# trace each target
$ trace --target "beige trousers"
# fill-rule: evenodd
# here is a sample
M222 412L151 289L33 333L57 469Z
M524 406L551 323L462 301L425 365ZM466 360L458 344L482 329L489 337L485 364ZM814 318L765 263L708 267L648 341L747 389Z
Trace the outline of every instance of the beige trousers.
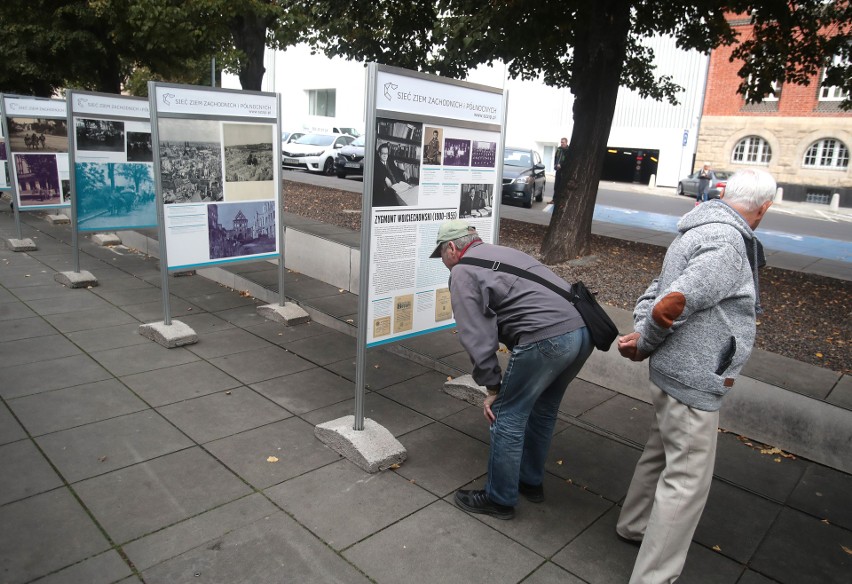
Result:
M634 473L616 528L618 534L625 538L642 542L629 584L670 584L676 581L681 573L693 535L706 503L714 468L719 413L694 409L681 403L651 384L651 391L655 413L650 436Z

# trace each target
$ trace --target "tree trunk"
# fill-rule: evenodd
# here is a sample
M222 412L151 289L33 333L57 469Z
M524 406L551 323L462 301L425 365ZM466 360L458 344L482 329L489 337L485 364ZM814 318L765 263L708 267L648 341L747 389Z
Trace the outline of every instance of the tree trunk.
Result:
M594 207L626 53L626 40L630 25L630 4L619 0L602 0L597 2L584 4L578 15L577 31L581 31L575 44L571 89L575 99L573 109L574 124L569 145L567 166L562 169L564 177L556 192L553 214L542 244L541 251L544 263L557 263L566 261L588 253Z
M246 56L240 59L240 66L239 77L242 89L257 91L261 90L263 77L265 73L264 60L264 54L266 43L266 35L269 22L268 17L262 17L250 11L235 17L229 25L235 47Z

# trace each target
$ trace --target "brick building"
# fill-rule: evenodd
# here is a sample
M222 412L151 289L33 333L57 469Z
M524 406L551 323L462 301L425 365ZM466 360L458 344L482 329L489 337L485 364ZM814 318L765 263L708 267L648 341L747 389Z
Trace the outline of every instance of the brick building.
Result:
M696 168L707 161L715 168L733 171L745 167L764 166L783 188L785 200L828 204L833 193L840 193L840 206L852 208L852 166L849 159L852 146L852 111L842 111L840 105L845 96L838 88L821 86L822 74L812 77L810 85L779 84L774 95L765 97L761 103L748 104L737 89L741 81L737 74L743 62L729 60L734 47L720 47L711 53L696 155ZM750 33L751 27L748 17L731 22L745 39Z

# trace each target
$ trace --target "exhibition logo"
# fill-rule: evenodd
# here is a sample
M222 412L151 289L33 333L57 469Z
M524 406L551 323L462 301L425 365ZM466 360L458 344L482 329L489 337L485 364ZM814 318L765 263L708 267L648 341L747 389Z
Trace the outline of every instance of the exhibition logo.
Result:
M77 99L77 104L78 108L84 108L86 107L88 103L88 99L81 97Z
M389 101L392 100L392 91L398 90L398 85L392 82L388 82L384 84L384 95Z
M164 93L162 96L163 102L164 102L166 106L171 106L171 99L175 97L175 95L170 93Z

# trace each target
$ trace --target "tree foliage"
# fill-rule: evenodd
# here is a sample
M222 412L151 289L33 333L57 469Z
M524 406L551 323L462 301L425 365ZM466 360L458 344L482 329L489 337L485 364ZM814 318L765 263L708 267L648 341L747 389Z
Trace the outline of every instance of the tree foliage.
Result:
M570 88L574 96L574 124L569 147L569 162L542 248L543 259L554 263L587 253L594 204L619 87L630 88L642 96L676 103L681 88L669 77L656 74L653 52L643 41L658 34L674 36L679 48L707 52L719 46L738 43L733 58L743 59L741 92L757 98L770 92L773 82L805 83L835 55L846 56L847 66L828 66L828 81L852 90L852 72L849 67L851 14L849 0L792 0L730 1L706 0L660 2L648 0L540 0L534 3L521 0L442 0L423 6L398 0L350 1L345 12L332 0L314 0L309 3L310 18L316 29L310 40L326 54L393 65L455 77L464 77L466 72L482 64L506 63L510 77L541 81L549 86ZM754 34L741 40L729 18L741 14L754 23Z

